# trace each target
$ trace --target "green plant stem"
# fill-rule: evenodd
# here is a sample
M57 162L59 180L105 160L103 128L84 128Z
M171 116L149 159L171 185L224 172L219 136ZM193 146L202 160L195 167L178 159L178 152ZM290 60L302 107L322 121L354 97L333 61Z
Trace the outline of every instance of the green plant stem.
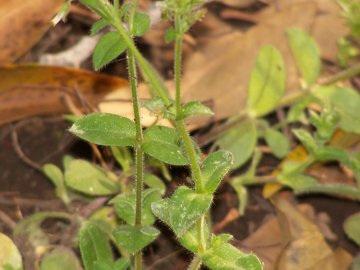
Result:
M192 261L187 270L196 270L200 269L200 268L202 264L202 262L201 257L200 259L197 255Z
M158 96L162 99L166 106L170 106L173 104L172 103L169 97L162 87L152 70L145 59L139 51L135 45L133 41L129 36L122 25L120 21L116 20L112 22L112 23L115 28L119 33L128 47L128 50L132 51L136 59L138 64L142 67L142 69L146 75L147 75L149 80L152 84L157 92Z
M135 58L133 51L129 48L127 51L127 56L129 79L131 88L132 100L134 115L134 120L136 128L136 145L135 149L136 159L136 196L135 219L135 227L141 227L142 223L142 211L143 189L144 167L144 153L142 149L143 135L140 114L140 105L138 95L137 78ZM132 36L134 20L138 0L134 0L133 6L130 14L129 27L130 36L129 39L132 40ZM135 253L135 269L140 270L143 268L142 263L142 256L141 250Z
M179 115L181 112L181 95L180 97L181 91L181 69L182 49L183 36L184 35L180 34L176 37L175 44L175 53L174 70L175 74L174 79L175 77L176 101L176 115Z

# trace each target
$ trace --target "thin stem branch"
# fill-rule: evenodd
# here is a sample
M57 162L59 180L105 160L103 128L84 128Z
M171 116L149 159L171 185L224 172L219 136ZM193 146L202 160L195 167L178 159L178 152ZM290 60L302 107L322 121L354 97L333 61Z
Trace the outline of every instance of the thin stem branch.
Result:
M174 75L175 80L176 98L176 115L179 115L181 112L181 96L180 98L181 90L181 67L182 51L182 47L183 35L178 35L175 41L175 56L174 67L175 77Z
M202 261L197 255L192 261L187 270L196 270L200 269L200 268L202 264Z

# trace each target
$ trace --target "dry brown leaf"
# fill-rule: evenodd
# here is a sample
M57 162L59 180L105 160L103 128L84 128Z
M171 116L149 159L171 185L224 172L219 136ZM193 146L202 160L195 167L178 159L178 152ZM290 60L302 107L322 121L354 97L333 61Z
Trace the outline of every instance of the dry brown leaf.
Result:
M214 104L215 115L217 119L226 118L240 111L245 105L247 88L251 70L255 62L257 52L263 45L271 44L281 51L285 59L287 70L287 89L297 89L299 77L287 44L286 30L291 27L299 27L309 32L313 31L321 49L327 59L335 57L333 49L339 36L344 35L343 20L339 14L335 14L333 5L327 12L324 7L333 0L321 0L321 6L316 1L304 0L300 1L286 1L290 3L279 10L274 10L273 8L265 9L264 13L259 15L261 22L249 30L244 34L240 32L235 32L209 40L208 44L193 55L185 64L184 73L183 97L185 101L196 100L212 100ZM331 20L328 25L324 27L322 22Z
M82 106L79 101L79 97L83 97L90 105L95 107L100 100L111 91L128 86L127 80L123 79L76 69L55 67L27 66L11 66L0 68L0 124L2 124L28 117L41 114L58 113L69 112L64 101L64 95L67 94L75 100L77 105Z
M278 196L275 202L276 207L278 211L278 219L273 218L268 221L242 243L245 246L257 254L265 264L265 270L299 270L297 269L306 270L318 269L319 265L326 260L332 261L332 263L326 264L326 268L321 267L321 269L331 270L346 269L349 264L351 257L348 253L341 249L334 251L330 249L325 240L317 225L312 222L311 217L306 216L299 208L294 206L284 199ZM313 215L314 211L309 211L309 206L301 206L305 213Z
M32 47L43 35L49 28L51 26L50 21L59 9L64 0L33 0L29 1L17 0L2 0L0 4L0 65L12 63Z

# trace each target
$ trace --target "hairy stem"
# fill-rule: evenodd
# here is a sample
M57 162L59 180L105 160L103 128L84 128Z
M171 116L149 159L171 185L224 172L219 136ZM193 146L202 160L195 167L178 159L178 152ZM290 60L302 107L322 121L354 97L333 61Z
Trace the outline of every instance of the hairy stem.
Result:
M202 261L197 255L192 261L187 270L196 270L200 269L200 268L202 264Z
M134 120L136 128L136 145L135 149L136 159L136 171L135 175L136 181L136 196L135 219L135 226L139 228L142 224L141 220L142 214L143 187L144 167L143 160L144 162L144 153L141 147L143 142L143 135L140 114L140 107L138 95L137 78L136 66L134 53L131 49L127 49L127 57L128 71L131 90L133 108L134 116ZM134 0L133 7L130 13L129 28L130 35L129 39L132 40L132 36L134 21L135 14L138 0ZM135 269L140 270L143 268L142 263L142 256L141 250L135 253Z
M180 97L181 91L181 68L182 50L182 46L183 36L179 34L176 39L175 42L175 53L174 70L175 74L174 79L175 79L176 99L176 115L179 115L181 112L181 95Z

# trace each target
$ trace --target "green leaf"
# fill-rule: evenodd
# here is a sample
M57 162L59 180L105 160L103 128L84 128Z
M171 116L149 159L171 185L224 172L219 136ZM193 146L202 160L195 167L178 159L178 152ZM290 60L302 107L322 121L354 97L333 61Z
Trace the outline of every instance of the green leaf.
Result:
M314 157L318 160L335 160L345 163L343 164L351 168L352 163L352 159L350 155L344 150L343 149L332 146L325 146L318 149L314 152Z
M135 134L136 134L134 122L127 118L112 114L104 113L93 113L81 118L73 124L69 131L80 138L95 144L101 145L112 146L135 146Z
M119 33L115 32L109 32L103 36L97 44L94 50L92 59L95 71L96 70L98 70L116 58L122 53L126 50L127 46L126 44L121 37Z
M121 194L112 199L109 203L114 204L115 210L118 216L122 219L128 224L134 226L135 222L136 195L133 193L129 194ZM143 194L143 202L142 221L142 225L151 225L155 222L155 218L151 210L151 204L161 200L161 195L159 189L146 189Z
M113 236L114 234L116 244L124 248L131 253L134 254L138 251L142 250L145 247L156 239L160 233L157 229L151 226L135 227L127 225L123 225L114 230Z
M116 260L114 264L114 269L119 270L124 270L128 269L129 265L130 264L128 259L126 258L121 258L117 260Z
M112 270L114 269L112 265L106 262L100 261L96 261L94 264L94 270Z
M64 176L61 170L56 166L52 164L45 164L42 169L44 173L52 182L55 186L55 190L56 196L62 200L65 204L69 204L70 200L68 196L64 181Z
M346 219L344 225L344 229L348 237L351 239L360 246L360 212L357 213L352 215Z
M144 136L144 142L142 147L145 153L163 162L173 165L186 165L189 163L187 158L183 150L180 137L175 129L162 126L151 126L145 131Z
M191 102L184 104L179 115L176 118L176 120L181 120L190 117L195 116L199 116L203 115L208 116L214 115L214 114L210 108L197 101L192 101L194 102Z
M255 148L257 141L257 131L256 126L253 120L247 119L229 130L215 142L221 149L229 151L233 154L234 162L232 168L233 169L239 168L241 166L251 157Z
M340 118L339 127L348 132L360 133L360 94L353 89L349 88L327 87L319 87L312 92L318 98L324 102L330 103L339 114Z
M265 132L264 137L267 144L271 149L273 153L276 157L281 159L282 158L288 153L290 145L289 142L288 138L278 131L276 129L268 128Z
M317 144L313 137L312 136L308 131L301 129L294 129L292 132L301 142L305 147L307 151L308 151L312 154L315 150L317 148Z
M65 181L68 187L80 192L91 195L107 195L116 193L120 191L120 186L112 180L117 177L110 172L106 173L100 168L94 165L87 161L78 159L79 160L74 160L70 163L69 167L65 172Z
M136 11L134 18L133 35L136 36L141 36L143 35L149 30L150 26L150 19L148 15L143 13L137 12Z
M104 19L99 19L101 20L96 21L92 26L90 30L90 35L93 36L97 34L103 29L110 24L109 23L108 21Z
M96 270L95 265L95 261L101 261L112 265L113 260L113 256L107 235L101 230L92 222L87 221L81 226L79 238L79 243L82 260L85 266L85 270Z
M233 156L231 152L225 151L216 151L218 152L211 153L202 164L202 171L204 182L205 180L204 186L206 193L212 194L215 192L223 178L229 171L231 169L233 162Z
M40 270L64 270L62 269L71 270L78 270L82 269L78 260L76 256L72 250L64 247L57 247L49 253L46 254L41 261L40 268Z
M305 191L314 186L318 185L318 181L315 178L301 174L280 174L278 177L279 182L287 186L291 187L294 191L298 192Z
M164 195L166 190L166 187L164 183L160 178L153 174L145 174L144 177L144 183L151 188L159 190L161 195Z
M212 196L207 194L198 194L193 190L183 186L177 188L171 198L152 203L152 210L155 215L172 229L179 238L192 227L198 219L208 211L212 202Z
M110 4L107 0L79 0L81 3L87 6L91 9L97 14L102 17L110 20L115 14L115 12Z
M179 238L178 239L178 240L182 246L186 248L188 250L194 253L198 253L199 246L200 246L198 234L198 228L196 224L195 224L186 232ZM207 239L209 239L209 225L208 227L205 223L204 229L205 228L204 234L204 238Z
M175 29L171 27L170 29L169 27L166 31L165 36L165 42L168 43L169 43L175 40L178 34L177 33Z
M16 246L11 239L4 234L0 232L0 269L7 269L22 270L22 260L21 255L19 251Z
M271 46L263 46L258 54L255 66L252 71L250 81L248 93L247 108L250 112L252 114L258 117L265 115L272 111L275 108L285 92L285 79L286 77L284 63L282 56L278 50Z
M250 254L246 254L242 252L230 244L226 243L218 245L207 250L201 257L203 261L206 266L213 270L259 270L263 269L262 263L260 261L255 255Z
M291 50L298 69L300 73L306 82L307 86L313 85L319 77L321 66L321 62L319 50L317 45L313 38L309 34L302 30L297 28L293 28L288 31L288 39Z
M71 5L70 1L66 1L68 2L63 3L59 11L51 21L52 25L55 26L62 20L65 21L66 17L70 10L71 6Z

